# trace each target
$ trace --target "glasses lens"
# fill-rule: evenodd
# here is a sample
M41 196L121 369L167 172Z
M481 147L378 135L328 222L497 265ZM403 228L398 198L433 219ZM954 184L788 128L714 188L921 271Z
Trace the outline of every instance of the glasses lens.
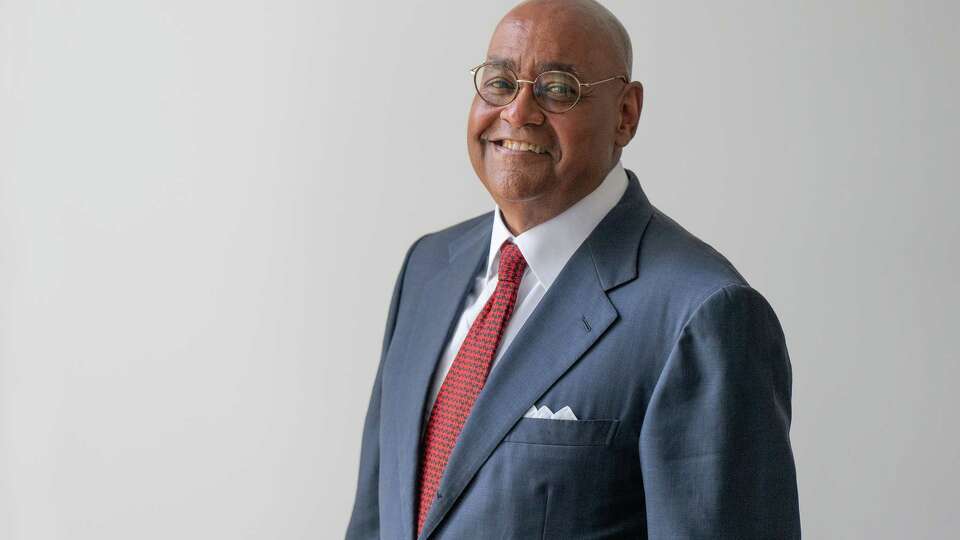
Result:
M580 86L577 80L569 73L558 71L549 71L541 74L537 79L534 88L534 94L539 104L546 110L553 112L563 112L568 110L576 104L579 98L579 92Z
M503 66L492 64L480 67L475 73L474 81L478 93L484 101L495 106L501 106L511 102L517 90L517 82L516 77L512 71Z

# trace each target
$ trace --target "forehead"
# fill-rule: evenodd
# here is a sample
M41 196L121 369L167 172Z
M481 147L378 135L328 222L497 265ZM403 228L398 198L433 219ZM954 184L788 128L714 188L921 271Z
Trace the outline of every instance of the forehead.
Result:
M599 70L608 69L609 57L605 57L596 35L589 32L585 25L567 17L548 18L512 17L507 16L495 29L487 51L487 60L502 62L518 72L538 73L550 70L565 70L580 76L590 75Z

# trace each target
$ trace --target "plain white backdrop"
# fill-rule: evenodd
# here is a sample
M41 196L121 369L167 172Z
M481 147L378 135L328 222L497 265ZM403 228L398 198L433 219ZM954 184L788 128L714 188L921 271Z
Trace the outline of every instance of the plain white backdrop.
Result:
M0 538L15 540L342 538L353 500L362 424L377 362L391 288L405 250L418 236L493 209L466 156L466 117L473 90L468 69L482 61L492 28L511 2L336 2L225 0L0 0ZM607 1L629 30L635 51L634 78L646 84L646 100L638 133L622 162L637 173L652 203L729 257L751 284L768 298L781 319L794 368L794 446L806 538L947 538L960 528L955 496L960 478L957 245L960 7L948 1L677 2Z

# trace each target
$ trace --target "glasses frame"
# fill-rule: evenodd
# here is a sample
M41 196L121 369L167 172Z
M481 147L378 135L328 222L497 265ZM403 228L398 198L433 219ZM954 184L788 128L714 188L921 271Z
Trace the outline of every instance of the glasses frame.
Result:
M561 111L551 111L544 108L536 98L536 94L534 94L534 100L538 107L545 112L557 114L561 114L567 112L576 106L584 94L583 88L588 88L614 80L621 79L627 84L631 83L625 75L617 75L600 80L586 83L581 82L574 74L566 71L558 70L553 70L545 71L537 75L534 80L524 80L519 78L514 70L503 64L498 62L487 61L469 70L473 76L474 86L479 97L486 103L495 107L501 107L506 106L515 101L520 92L522 83L527 83L535 86L536 81L544 75L552 73L560 73L571 77L578 85L578 91L577 98L571 106ZM518 83L510 100L503 104L497 104L489 102L482 94L478 86L476 76L479 69L490 65L494 65L499 66L511 73L516 81Z

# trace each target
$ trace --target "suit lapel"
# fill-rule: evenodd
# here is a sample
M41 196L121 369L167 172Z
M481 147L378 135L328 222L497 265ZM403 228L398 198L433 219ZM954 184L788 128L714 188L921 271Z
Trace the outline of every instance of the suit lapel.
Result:
M471 289L475 275L486 261L491 231L491 220L482 220L480 224L451 243L449 253L449 264L424 286L416 311L416 324L403 357L409 360L410 374L404 381L409 390L397 394L403 398L395 404L398 424L401 493L400 498L402 514L405 519L403 538L413 539L414 535L417 470L421 451L420 439L428 394L437 363L459 317L463 301Z
M421 538L428 538L456 502L472 478L511 428L523 415L604 333L618 317L617 311L607 296L606 291L636 277L640 239L653 212L635 175L627 170L629 182L626 193L573 255L561 273L525 323L491 373L470 414L449 460L439 487L440 499L435 500L426 521ZM446 330L457 314L452 307L444 305L442 317L436 314L435 324ZM434 333L420 345L429 349L426 358L435 359L435 350L446 341ZM434 362L421 367L413 389L429 385ZM460 285L463 275L458 272L449 287L453 293ZM418 410L422 410L424 397L417 391ZM413 518L412 501L405 516ZM419 441L411 447L420 451ZM425 350L411 347L411 351Z

